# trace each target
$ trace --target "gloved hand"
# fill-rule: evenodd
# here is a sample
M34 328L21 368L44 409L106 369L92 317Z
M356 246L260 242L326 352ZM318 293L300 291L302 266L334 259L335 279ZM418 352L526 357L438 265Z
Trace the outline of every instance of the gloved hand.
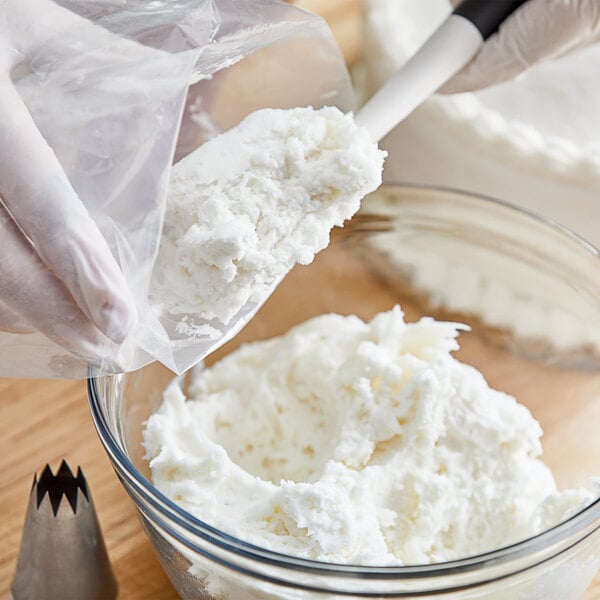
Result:
M514 78L529 67L542 60L556 58L572 50L596 41L600 35L600 2L596 0L529 0L520 7L500 26L499 31L486 41L474 59L445 84L438 92L445 93L454 93L478 90Z
M54 153L42 136L12 83L11 73L27 64L43 44L59 44L64 31L76 31L82 44L109 33L48 0L0 0L0 236L2 252L0 259L0 329L17 332L39 331L59 344L86 357L97 357L105 353L112 343L122 343L136 321L136 311L125 280L100 231L73 189Z

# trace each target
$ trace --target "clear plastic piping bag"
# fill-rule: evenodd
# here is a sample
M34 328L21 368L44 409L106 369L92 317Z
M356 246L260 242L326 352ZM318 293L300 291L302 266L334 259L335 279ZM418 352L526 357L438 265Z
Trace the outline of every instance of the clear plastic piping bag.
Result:
M177 333L171 322L147 302L152 269L160 240L170 166L217 133L229 129L256 108L335 105L344 110L352 109L353 95L343 59L330 31L322 19L277 0L60 0L56 3L95 23L94 34L83 41L77 27L61 32L59 44L55 38L48 41L12 80L41 132L57 156L71 184L104 235L127 280L138 310L138 325L119 349L107 349L106 357L94 365L94 375L134 370L156 359L179 374L203 357L193 335ZM89 361L60 347L40 333L22 334L0 332L0 377L83 378L89 376Z

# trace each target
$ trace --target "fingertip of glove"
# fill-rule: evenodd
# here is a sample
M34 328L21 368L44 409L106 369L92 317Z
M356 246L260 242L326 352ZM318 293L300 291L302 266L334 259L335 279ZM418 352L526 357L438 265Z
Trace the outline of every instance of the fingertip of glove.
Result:
M98 319L98 325L105 335L111 340L117 344L122 344L135 326L137 322L137 312L133 302L126 299L120 299L116 301L106 301L100 308Z
M478 57L465 66L441 86L435 93L446 95L478 91L495 83L494 79L495 75L491 70L483 71L479 68Z
M462 93L470 90L466 88L460 84L460 79L457 84L454 80L454 78L452 78L438 89L436 93L444 95L449 95L457 93Z

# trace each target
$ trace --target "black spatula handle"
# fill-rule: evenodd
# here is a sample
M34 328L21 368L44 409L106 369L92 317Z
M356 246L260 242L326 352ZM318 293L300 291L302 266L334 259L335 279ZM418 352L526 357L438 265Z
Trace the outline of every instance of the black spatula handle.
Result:
M464 17L472 23L479 31L485 40L498 30L501 23L527 0L463 0L454 11L454 14Z

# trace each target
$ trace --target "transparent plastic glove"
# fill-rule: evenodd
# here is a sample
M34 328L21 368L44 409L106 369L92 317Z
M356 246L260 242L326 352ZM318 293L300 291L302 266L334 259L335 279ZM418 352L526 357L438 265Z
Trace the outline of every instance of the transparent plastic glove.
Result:
M487 40L473 60L443 86L438 92L445 93L456 93L477 90L512 79L536 63L548 59L556 58L572 50L596 41L600 35L600 2L596 0L528 0L503 23L498 32Z
M2 258L0 262L0 329L17 332L39 331L66 348L92 358L111 347L110 342L121 343L135 322L136 312L125 280L100 231L73 189L54 153L41 134L14 86L11 77L18 69L24 69L40 44L60 43L61 31L78 29L82 45L108 33L48 0L0 0L0 197L0 238L2 242Z

